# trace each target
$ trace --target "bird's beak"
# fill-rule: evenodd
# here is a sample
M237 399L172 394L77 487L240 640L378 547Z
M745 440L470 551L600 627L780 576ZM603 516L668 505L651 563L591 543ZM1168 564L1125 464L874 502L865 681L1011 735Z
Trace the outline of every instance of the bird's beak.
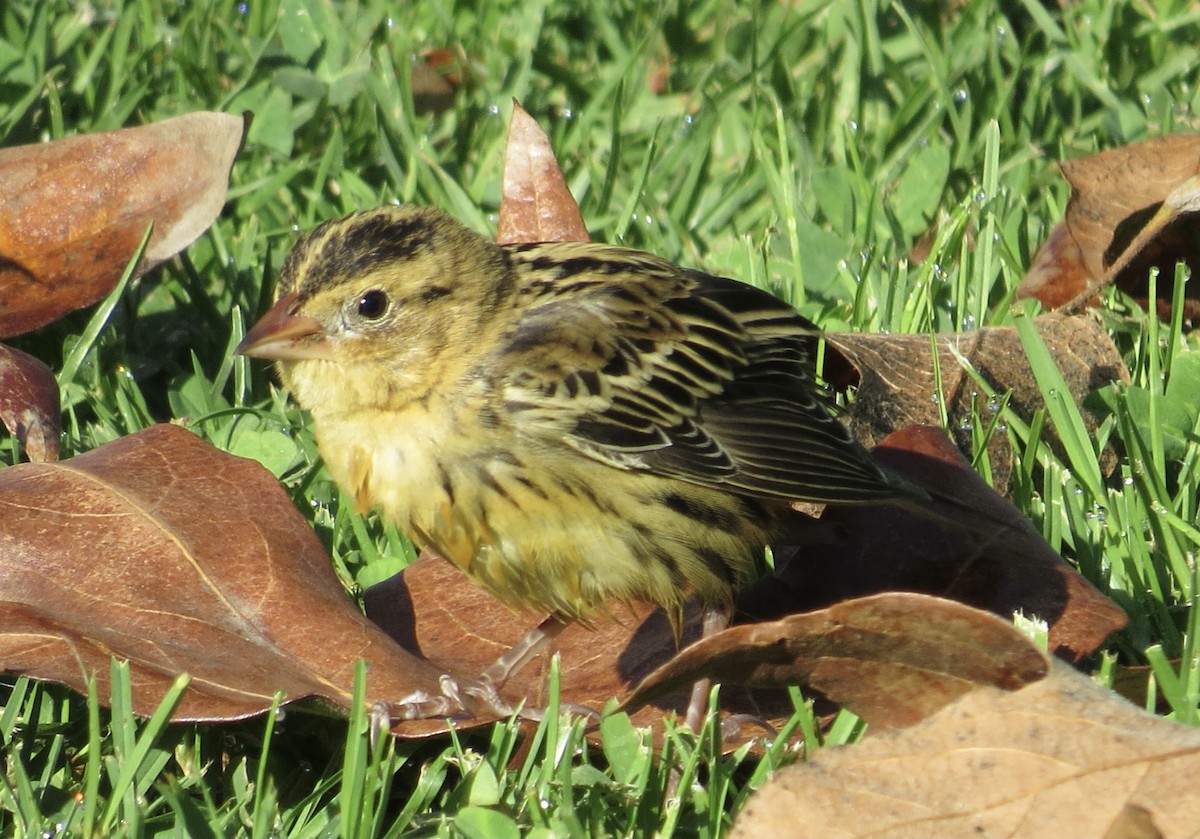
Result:
M330 354L328 335L319 321L313 318L297 314L298 294L291 293L282 297L249 331L236 349L236 353L257 358L291 361L328 358Z

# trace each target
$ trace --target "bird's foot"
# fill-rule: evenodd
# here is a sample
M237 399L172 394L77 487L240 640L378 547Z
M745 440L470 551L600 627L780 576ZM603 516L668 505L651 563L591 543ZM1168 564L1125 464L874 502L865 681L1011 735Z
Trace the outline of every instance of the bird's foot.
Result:
M444 673L439 679L439 693L418 690L397 701L385 703L390 718L397 721L427 719L472 719L486 711L499 716L511 716L516 708L500 696L497 686L484 674L473 678L461 680Z
M469 720L484 714L538 722L546 717L546 709L511 704L501 696L497 686L486 672L476 677L461 680L444 673L439 679L439 694L419 690L397 701L376 703L372 710L372 726L390 727L391 722L428 719ZM602 715L591 708L573 703L564 703L559 707L563 711L589 717L598 722Z

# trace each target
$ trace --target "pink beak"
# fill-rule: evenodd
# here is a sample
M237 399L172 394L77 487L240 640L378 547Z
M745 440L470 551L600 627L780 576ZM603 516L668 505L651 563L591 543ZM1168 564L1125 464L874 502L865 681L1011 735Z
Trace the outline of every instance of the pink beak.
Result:
M313 318L297 314L298 297L294 292L284 296L250 329L234 352L256 358L291 361L328 358L330 354L328 335L319 321Z

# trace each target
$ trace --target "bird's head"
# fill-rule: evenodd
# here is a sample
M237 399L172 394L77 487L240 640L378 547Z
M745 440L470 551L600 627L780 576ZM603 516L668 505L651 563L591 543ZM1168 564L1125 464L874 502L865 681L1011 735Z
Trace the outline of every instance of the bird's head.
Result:
M300 238L281 266L276 303L247 334L236 351L247 356L276 360L281 377L301 405L310 408L333 403L347 409L419 399L435 386L453 387L480 340L486 336L513 290L512 272L502 249L442 213L424 208L388 206L326 223Z

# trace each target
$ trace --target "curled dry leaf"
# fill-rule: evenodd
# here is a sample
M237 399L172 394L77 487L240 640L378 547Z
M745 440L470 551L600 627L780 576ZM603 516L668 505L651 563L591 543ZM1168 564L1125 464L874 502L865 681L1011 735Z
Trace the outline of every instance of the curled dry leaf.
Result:
M809 762L783 770L748 802L734 825L731 837L928 837L1161 836L1195 836L1200 795L1194 780L1200 769L1200 731L1147 714L1059 662L1048 677L1013 693L985 688L975 690L915 727L872 737L852 748L819 750Z
M833 350L826 362L826 377L840 386L858 383L856 398L849 411L851 430L869 448L891 432L910 426L939 423L931 344L928 336L838 333L826 335ZM970 365L999 395L1011 390L1009 405L1026 422L1044 403L1016 330L1010 327L988 327L973 332L938 335L937 344L943 396L959 448L970 453L973 447L971 423L992 417L986 399L963 365ZM1034 323L1068 385L1073 400L1079 405L1090 392L1114 382L1129 382L1129 373L1111 338L1092 318L1049 315L1036 318ZM994 484L1003 491L1011 471L1012 454L1005 434L994 434L989 445ZM1099 420L1082 407L1081 413L1090 430L1094 430ZM1115 460L1109 454L1104 463L1110 470Z
M26 332L100 299L113 288L151 223L155 228L139 268L142 273L180 251L209 226L224 204L230 168L243 134L242 118L201 111L146 126L0 150L0 338Z
M0 628L0 668L82 689L93 672L106 697L110 655L130 660L135 713L150 714L177 673L189 672L193 679L175 718L201 720L238 718L266 710L279 689L291 700L313 694L345 708L351 700L355 662L369 661L368 701L393 701L418 689L437 690L439 672L401 649L354 608L341 587L317 538L272 475L255 462L224 454L178 426L152 427L57 464L24 464L0 470Z
M58 386L53 373L42 361L21 351L0 344L0 419L25 450L29 460L36 462L52 461L58 459L60 430L60 408Z
M576 203L567 186L546 134L532 117L514 101L505 157L503 191L496 241L500 244L539 242L586 242L590 239Z
M1040 249L1017 291L1016 299L1035 297L1047 307L1070 311L1088 302L1103 285L1113 282L1145 305L1149 268L1159 267L1158 289L1160 313L1168 315L1176 262L1186 262L1193 273L1200 267L1200 252L1197 248L1200 220L1200 135L1167 135L1060 164L1064 175L1073 190L1064 221L1054 229ZM1200 315L1200 291L1194 284L1186 289L1185 318L1194 322Z
M904 727L918 722L981 684L1013 691L1046 675L1047 658L1007 621L956 602L913 593L893 592L837 604L826 609L764 623L735 627L693 644L641 682L624 703L634 709L660 693L685 686L706 675L722 683L759 686L802 685L813 688L878 728Z

